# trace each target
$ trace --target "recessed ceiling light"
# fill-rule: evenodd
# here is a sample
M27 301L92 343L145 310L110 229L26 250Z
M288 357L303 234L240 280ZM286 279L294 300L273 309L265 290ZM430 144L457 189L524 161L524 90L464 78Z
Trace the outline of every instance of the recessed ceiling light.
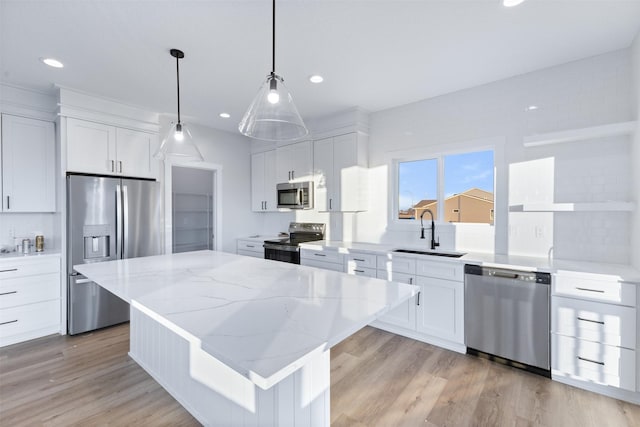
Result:
M322 76L318 75L313 75L309 77L309 81L313 83L319 83L323 82L324 78Z
M513 7L518 5L524 2L526 0L503 0L503 6L508 7Z
M529 111L537 110L539 107L535 105L529 105L527 108L528 112Z
M222 112L224 113L221 113L218 115L222 118L230 118L230 114L228 113Z
M64 66L65 65L61 62L53 58L40 58L40 61L49 66L55 68L63 68Z

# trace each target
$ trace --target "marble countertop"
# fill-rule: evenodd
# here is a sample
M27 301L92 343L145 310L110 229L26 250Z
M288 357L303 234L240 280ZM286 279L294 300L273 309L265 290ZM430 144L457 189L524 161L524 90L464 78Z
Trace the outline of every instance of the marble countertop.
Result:
M585 261L554 259L543 257L533 257L495 254L491 253L466 253L461 258L433 257L426 255L399 253L398 256L405 257L412 257L449 262L455 262L488 266L575 275L591 278L606 279L631 282L640 284L640 271L626 264L616 264ZM382 254L388 253L399 248L428 250L427 246L417 247L409 245L395 244L382 244L362 242L319 241L302 243L300 247L311 249L321 247L335 249L341 252L355 251ZM437 249L437 252L449 252L445 250Z
M417 293L416 286L351 275L292 264L211 251L199 251L80 265L74 267L77 271L123 299L144 308L145 313L155 315L157 321L170 322L171 328L190 341L199 345L212 356L248 378L263 389L269 388L302 366L312 358L338 343L389 310Z

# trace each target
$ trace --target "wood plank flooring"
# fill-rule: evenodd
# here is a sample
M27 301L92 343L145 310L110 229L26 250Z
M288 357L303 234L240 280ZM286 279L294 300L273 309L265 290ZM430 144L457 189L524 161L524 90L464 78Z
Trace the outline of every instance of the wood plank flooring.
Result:
M554 426L605 427L640 426L640 407L561 384L544 378L477 358L452 352L372 328L366 327L331 350L331 426ZM128 356L129 325L125 324L77 337L50 336L0 349L0 426L198 426L198 422Z

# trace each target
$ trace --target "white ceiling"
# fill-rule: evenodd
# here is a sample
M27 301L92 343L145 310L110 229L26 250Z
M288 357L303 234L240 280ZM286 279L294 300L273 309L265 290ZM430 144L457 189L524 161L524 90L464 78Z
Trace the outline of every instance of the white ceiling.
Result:
M529 0L515 8L502 8L501 0L383 1L277 0L276 72L283 76L304 119L315 118L355 106L377 111L586 57L628 47L640 29L640 0L569 0L561 1ZM148 0L0 0L0 81L51 91L53 83L116 99L163 113L175 113L175 60L167 53L171 47L184 50L186 57L180 62L182 113L188 120L236 132L238 123L270 68L271 1L267 0L152 1ZM56 57L66 64L64 70L50 69L39 62L39 57ZM313 86L307 78L315 72L325 76L325 83ZM233 117L225 120L217 116L223 110Z

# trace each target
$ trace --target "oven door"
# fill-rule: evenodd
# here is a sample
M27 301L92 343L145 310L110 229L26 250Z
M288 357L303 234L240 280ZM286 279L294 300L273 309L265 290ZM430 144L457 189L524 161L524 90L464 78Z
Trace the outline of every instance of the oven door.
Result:
M267 259L296 264L300 264L300 254L298 248L295 249L279 245L264 244L264 258Z

